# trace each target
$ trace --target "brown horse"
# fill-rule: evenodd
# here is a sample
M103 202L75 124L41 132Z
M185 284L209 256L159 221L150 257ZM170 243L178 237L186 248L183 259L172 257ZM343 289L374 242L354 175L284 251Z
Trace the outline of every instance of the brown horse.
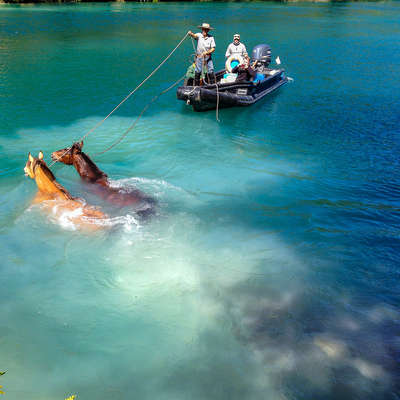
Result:
M29 153L27 162L24 169L25 175L35 180L38 187L38 192L33 202L36 203L42 203L47 208L51 208L51 212L58 217L65 213L72 212L69 218L71 222L80 226L96 228L95 222L106 217L106 215L96 208L83 204L79 201L71 196L69 192L60 184L56 180L54 176L43 159L43 153L40 151L37 159Z
M83 142L75 143L70 147L56 151L51 154L53 161L58 161L68 165L73 165L82 179L88 183L94 184L92 187L97 195L109 203L122 207L127 206L137 206L139 209L138 214L142 214L145 216L152 213L156 201L139 190L135 190L128 192L123 192L116 188L111 186L106 174L98 168L96 164L82 150Z

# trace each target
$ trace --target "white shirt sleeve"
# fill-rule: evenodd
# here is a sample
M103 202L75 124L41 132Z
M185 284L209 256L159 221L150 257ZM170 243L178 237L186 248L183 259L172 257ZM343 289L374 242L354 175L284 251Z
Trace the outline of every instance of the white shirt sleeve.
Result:
M231 44L229 44L226 51L225 56L227 59L231 54Z
M210 44L211 48L215 48L216 46L215 42L214 37L211 37L211 39Z
M244 44L243 45L242 54L243 56L248 54L247 51L247 50Z
M197 33L194 35L198 38L195 40L198 40L202 35L202 33Z

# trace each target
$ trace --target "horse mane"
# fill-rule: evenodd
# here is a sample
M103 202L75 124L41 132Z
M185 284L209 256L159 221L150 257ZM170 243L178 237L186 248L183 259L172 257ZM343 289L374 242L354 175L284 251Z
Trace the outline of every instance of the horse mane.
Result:
M65 195L67 199L72 200L73 200L73 198L67 190L59 183L57 181L54 175L49 168L45 162L41 160L36 160L35 168L35 170L37 166L40 166L41 170L46 176L54 185L57 189Z
M82 152L78 153L83 159L86 164L92 169L92 171L96 176L96 180L102 178L106 178L107 176L107 174L100 170L97 166L90 158L87 154L81 151Z

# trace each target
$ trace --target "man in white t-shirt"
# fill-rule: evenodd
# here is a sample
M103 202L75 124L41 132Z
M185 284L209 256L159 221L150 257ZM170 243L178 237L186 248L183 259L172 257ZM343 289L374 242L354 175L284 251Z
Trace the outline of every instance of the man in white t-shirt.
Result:
M247 51L245 46L244 44L240 42L240 35L236 33L233 37L233 43L229 44L226 51L225 57L228 58L233 55L237 55L241 56L245 59L249 58L248 57Z
M204 23L199 27L203 32L194 34L194 33L188 30L188 34L197 41L196 60L195 74L194 85L199 87L200 81L200 76L203 68L203 64L207 66L207 71L208 83L215 83L214 67L211 55L215 50L215 41L213 36L209 35L209 31L213 29L208 23Z

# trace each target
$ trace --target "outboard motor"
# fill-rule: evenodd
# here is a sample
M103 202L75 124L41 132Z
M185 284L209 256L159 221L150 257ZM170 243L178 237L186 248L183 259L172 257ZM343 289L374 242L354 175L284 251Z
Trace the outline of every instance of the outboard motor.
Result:
M271 62L271 48L269 45L265 44L260 44L256 46L255 46L252 51L252 62L256 61L256 64L255 69L260 72L264 72L268 67Z

